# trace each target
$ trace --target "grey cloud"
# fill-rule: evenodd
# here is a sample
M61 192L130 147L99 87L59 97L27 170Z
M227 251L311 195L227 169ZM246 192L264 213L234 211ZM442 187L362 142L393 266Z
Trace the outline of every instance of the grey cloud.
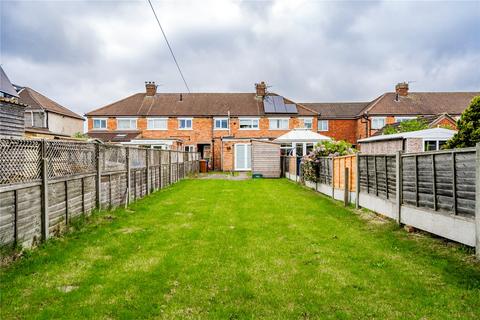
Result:
M456 90L480 90L480 77L476 71L480 62L479 20L480 2L449 3L387 2L317 2L307 1L302 4L272 1L260 2L235 2L224 11L216 11L210 15L209 10L198 12L195 1L165 2L154 1L164 27L191 88L195 91L252 91L254 82L264 80L272 86L272 90L298 101L328 101L371 100L385 91L391 91L397 81L416 80L411 86L415 91ZM2 65L13 81L31 86L81 113L142 90L144 81L153 80L161 84L159 91L186 91L145 1L128 2L63 2L2 4ZM225 2L213 3L201 2L212 11ZM21 9L23 16L8 15L8 11Z

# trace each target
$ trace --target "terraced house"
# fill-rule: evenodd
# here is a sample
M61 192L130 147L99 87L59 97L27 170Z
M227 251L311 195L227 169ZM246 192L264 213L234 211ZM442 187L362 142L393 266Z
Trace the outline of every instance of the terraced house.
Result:
M251 139L273 140L291 130L301 128L314 131L337 140L345 140L355 145L357 140L371 136L388 124L393 124L418 117L428 118L432 127L448 124L454 128L456 120L478 92L409 92L407 83L397 83L394 92L388 92L370 102L320 103L297 103L276 93L267 92L267 85L263 82L255 85L255 92L245 93L157 93L157 86L152 82L146 82L144 93L138 93L88 113L88 136L110 142L148 146L154 148L181 149L200 152L203 158L210 159L210 168L222 170L249 170L248 164L240 167L237 163L246 164L250 156L249 144Z
M138 93L86 114L88 121L88 135L104 141L161 148L181 149L200 152L203 158L210 159L210 167L223 170L249 170L248 161L242 161L250 157L250 139L260 139L271 140L295 128L304 128L317 131L317 112L274 93L268 93L264 82L255 85L256 92L246 93L158 93L156 83L148 82L144 93Z

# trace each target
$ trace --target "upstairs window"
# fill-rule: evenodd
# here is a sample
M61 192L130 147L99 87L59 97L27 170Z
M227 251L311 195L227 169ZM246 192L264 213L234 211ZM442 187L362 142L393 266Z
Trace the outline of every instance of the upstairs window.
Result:
M147 129L150 130L167 130L167 118L148 118L147 121Z
M328 131L329 129L329 124L328 120L318 120L318 131Z
M137 119L131 118L121 118L117 119L117 130L123 130L136 129L137 127Z
M106 129L107 127L107 120L105 119L94 118L93 121L93 129Z
M289 128L289 119L287 118L277 118L279 119L270 118L269 121L269 126L270 130L288 130Z
M371 129L373 129L375 130L383 128L385 125L386 120L385 117L372 117L371 122Z
M259 119L255 118L240 118L239 121L240 129L245 130L252 130L250 129L257 130L259 127Z
M229 118L214 118L214 129L217 130L226 130L229 128L228 119Z
M312 129L313 127L313 118L304 118L302 119L303 121L303 127L307 129Z
M192 118L180 118L178 119L179 129L182 130L191 130L192 128Z

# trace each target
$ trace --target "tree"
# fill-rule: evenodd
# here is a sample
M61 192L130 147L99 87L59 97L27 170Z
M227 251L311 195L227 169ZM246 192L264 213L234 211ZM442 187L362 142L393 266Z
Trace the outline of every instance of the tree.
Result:
M446 149L459 148L472 147L476 145L476 143L480 142L480 96L475 96L472 100L470 104L466 110L462 114L460 119L457 123L458 131L450 140L448 140L444 147Z

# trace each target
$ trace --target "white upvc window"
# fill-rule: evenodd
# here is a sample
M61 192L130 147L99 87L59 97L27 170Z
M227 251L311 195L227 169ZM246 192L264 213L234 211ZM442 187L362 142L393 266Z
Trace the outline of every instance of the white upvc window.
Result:
M105 118L93 118L93 129L107 129L107 119Z
M228 130L229 126L229 119L227 118L214 118L214 129L217 130Z
M135 118L117 118L117 130L123 130L136 129L137 127L137 119Z
M178 118L178 128L181 130L192 130L193 124L193 119L191 118Z
M309 117L305 117L307 118L301 118L299 119L303 121L303 127L307 129L312 129L313 127L313 118Z
M269 118L269 129L272 130L288 130L289 128L289 118Z
M395 122L400 122L416 119L416 117L412 117L404 116L406 117L402 116L398 116L400 117L395 117Z
M384 127L386 123L386 118L384 117L372 117L371 120L371 129L380 129Z
M424 146L423 151L434 151L441 150L441 149L446 142L446 140L424 140Z
M147 129L150 130L167 130L168 128L168 118L147 118Z
M195 150L195 146L193 145L188 145L184 146L184 151L187 152L194 152Z
M259 128L259 119L257 118L239 118L239 126L240 130L258 130Z
M328 120L318 120L318 131L328 131L329 129L329 124Z

